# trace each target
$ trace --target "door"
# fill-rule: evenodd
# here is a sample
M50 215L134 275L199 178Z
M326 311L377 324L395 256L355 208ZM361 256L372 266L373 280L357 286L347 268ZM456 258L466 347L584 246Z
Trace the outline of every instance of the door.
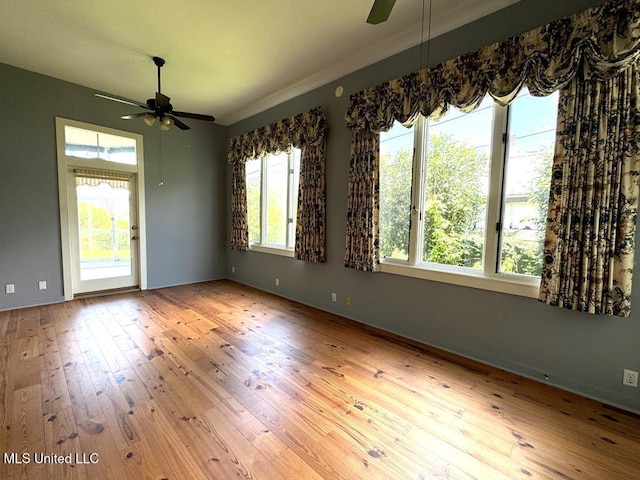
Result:
M73 286L73 295L118 289L139 287L138 242L139 236L136 212L135 174L110 170L95 170L75 168L69 171L68 185L69 210L71 223L70 234Z
M143 290L147 288L146 261L144 157L142 135L69 119L56 118L56 133L60 211L62 265L65 300L73 300L75 295L80 294L138 287Z

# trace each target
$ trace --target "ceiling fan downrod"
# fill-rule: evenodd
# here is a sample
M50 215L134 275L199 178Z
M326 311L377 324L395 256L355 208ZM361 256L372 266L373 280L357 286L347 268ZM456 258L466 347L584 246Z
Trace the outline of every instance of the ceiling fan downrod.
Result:
M158 92L161 92L161 74L160 70L163 65L164 67L165 61L164 59L160 57L154 56L152 59L157 67Z

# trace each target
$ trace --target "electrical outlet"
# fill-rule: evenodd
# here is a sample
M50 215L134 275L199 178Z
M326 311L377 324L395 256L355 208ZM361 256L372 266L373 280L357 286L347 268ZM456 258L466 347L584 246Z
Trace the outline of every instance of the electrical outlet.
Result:
M43 290L47 289L47 282L45 281L39 281L38 284L38 288L39 290Z
M235 273L235 266L232 266L232 273Z
M337 297L336 293L332 293L331 296L331 301L333 302L337 302Z
M276 278L275 281L275 285L277 286L281 285L280 284L279 278Z
M5 289L5 293L7 294L11 294L15 293L15 285L13 284L6 284Z
M351 297L349 296L347 296L345 301L347 306L350 306L351 304Z
M638 388L638 372L632 370L624 369L623 374L623 385L634 387Z

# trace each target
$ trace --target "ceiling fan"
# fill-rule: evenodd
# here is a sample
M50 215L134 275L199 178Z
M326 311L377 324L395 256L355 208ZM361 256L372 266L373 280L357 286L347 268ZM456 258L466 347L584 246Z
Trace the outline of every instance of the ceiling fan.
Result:
M123 119L132 119L142 117L144 122L150 126L158 119L161 130L168 130L173 124L182 130L187 130L191 128L176 117L186 118L211 122L215 121L214 116L200 114L176 111L170 103L170 98L161 93L161 68L165 63L165 59L154 56L152 59L157 67L158 89L154 98L148 99L145 104L127 100L117 97L99 93L95 93L95 96L142 108L148 111L144 112L132 114L122 116Z
M385 22L388 18L395 4L396 0L374 0L371 10L367 19L367 23L373 24L377 24Z

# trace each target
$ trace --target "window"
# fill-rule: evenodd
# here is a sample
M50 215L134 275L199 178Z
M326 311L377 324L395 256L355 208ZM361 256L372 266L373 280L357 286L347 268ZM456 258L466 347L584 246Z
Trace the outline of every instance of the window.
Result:
M421 118L409 129L397 123L390 131L381 134L380 159L380 247L383 271L532 296L541 271L546 212L556 126L557 94L546 97L533 97L524 89L509 107L500 107L489 96L473 111L466 114L453 109L437 122Z
M246 162L247 207L250 249L271 253L277 253L292 256L295 240L295 228L300 168L300 149L292 149L290 153L271 154Z
M90 159L99 159L111 162L129 165L137 165L136 140L128 137L66 125L64 126L65 144L65 156Z

